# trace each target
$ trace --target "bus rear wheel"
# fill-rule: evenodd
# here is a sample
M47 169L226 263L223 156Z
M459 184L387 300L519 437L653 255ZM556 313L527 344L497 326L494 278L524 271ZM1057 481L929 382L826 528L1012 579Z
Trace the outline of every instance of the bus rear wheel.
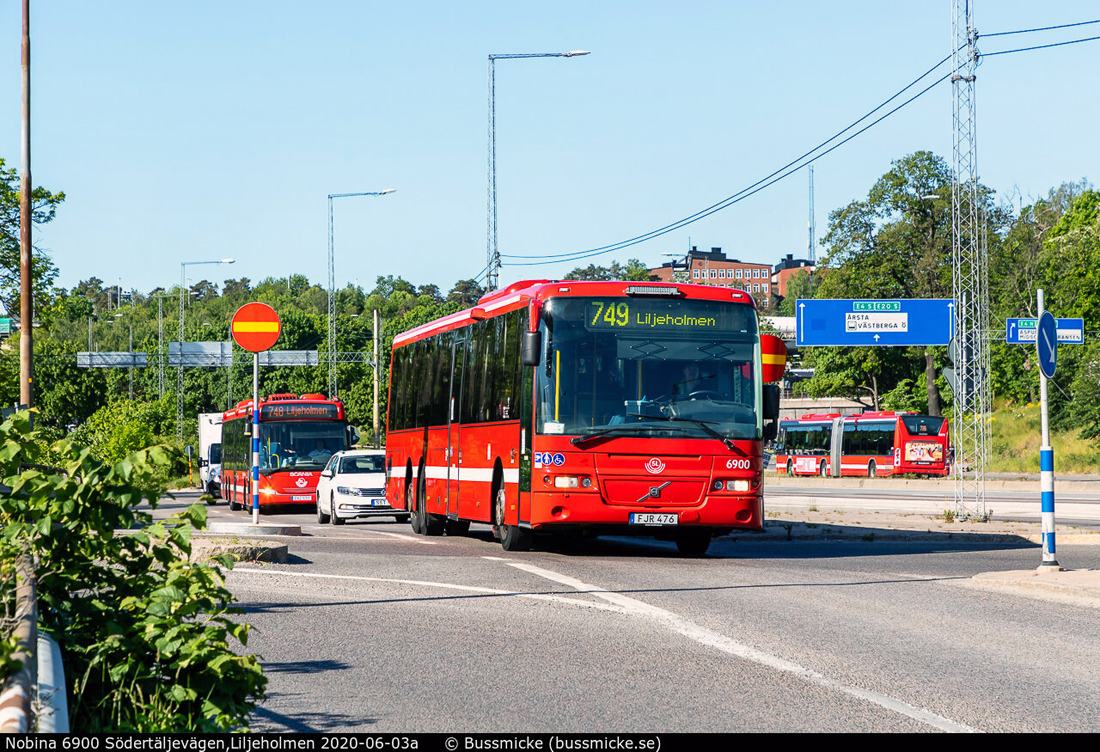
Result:
M876 464L872 459L868 465L867 473L869 478L873 478L877 477L877 471Z
M498 489L494 507L494 518L503 550L508 551L525 551L530 549L533 539L532 531L515 526L505 524L506 494L502 485Z
M788 460L786 467L786 474L789 478L794 476L794 465L793 460Z
M819 476L824 478L828 476L827 464L823 459L819 466Z

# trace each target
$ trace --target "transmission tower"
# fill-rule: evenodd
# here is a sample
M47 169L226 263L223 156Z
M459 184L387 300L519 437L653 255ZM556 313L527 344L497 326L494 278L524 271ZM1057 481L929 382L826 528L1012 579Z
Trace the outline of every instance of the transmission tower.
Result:
M975 116L975 71L980 57L976 46L978 34L973 25L973 0L953 0L952 38L953 136L952 235L953 289L956 317L955 335L951 353L957 377L954 435L955 461L953 473L956 514L961 517L985 517L985 466L989 455L991 404L989 347L984 335L989 320L987 256L980 229Z
M809 193L808 242L808 259L811 266L815 266L815 240L816 230L814 210L814 169L812 163L808 169Z

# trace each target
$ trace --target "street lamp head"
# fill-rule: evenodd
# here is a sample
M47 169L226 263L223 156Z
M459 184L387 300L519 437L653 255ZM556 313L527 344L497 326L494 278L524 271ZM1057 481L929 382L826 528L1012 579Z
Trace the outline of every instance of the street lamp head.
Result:
M394 188L388 188L388 189L381 190L380 195L384 195L392 193L393 193L397 190Z
M227 258L221 260L220 263L228 264L232 264L236 262L234 258Z
M926 194L919 197L923 200L938 200L942 198L942 197L936 194Z
M590 51L584 50L575 50L564 53L566 57L581 56L590 54Z

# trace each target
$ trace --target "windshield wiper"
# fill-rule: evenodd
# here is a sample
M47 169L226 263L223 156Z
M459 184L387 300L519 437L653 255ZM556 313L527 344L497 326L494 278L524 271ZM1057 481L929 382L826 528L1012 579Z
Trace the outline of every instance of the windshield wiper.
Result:
M696 419L665 415L657 416L642 415L634 414L627 417L639 417L650 418L675 422L686 422L694 424L698 426L710 436L723 442L727 448L733 451L737 451L737 447L732 440L709 426L715 421L705 421Z
M578 447L585 443L621 430L626 429L633 431L639 426L636 424L627 424L618 424L594 431L584 436L575 436L570 439L571 444Z

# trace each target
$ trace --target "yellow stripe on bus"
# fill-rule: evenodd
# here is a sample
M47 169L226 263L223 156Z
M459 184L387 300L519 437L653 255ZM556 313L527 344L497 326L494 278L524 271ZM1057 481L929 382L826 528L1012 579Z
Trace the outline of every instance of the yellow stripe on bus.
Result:
M238 322L233 324L233 332L254 333L275 332L279 331L279 326L277 322Z
M773 354L765 354L762 355L762 363L771 365L778 364L783 364L785 361L785 355Z

